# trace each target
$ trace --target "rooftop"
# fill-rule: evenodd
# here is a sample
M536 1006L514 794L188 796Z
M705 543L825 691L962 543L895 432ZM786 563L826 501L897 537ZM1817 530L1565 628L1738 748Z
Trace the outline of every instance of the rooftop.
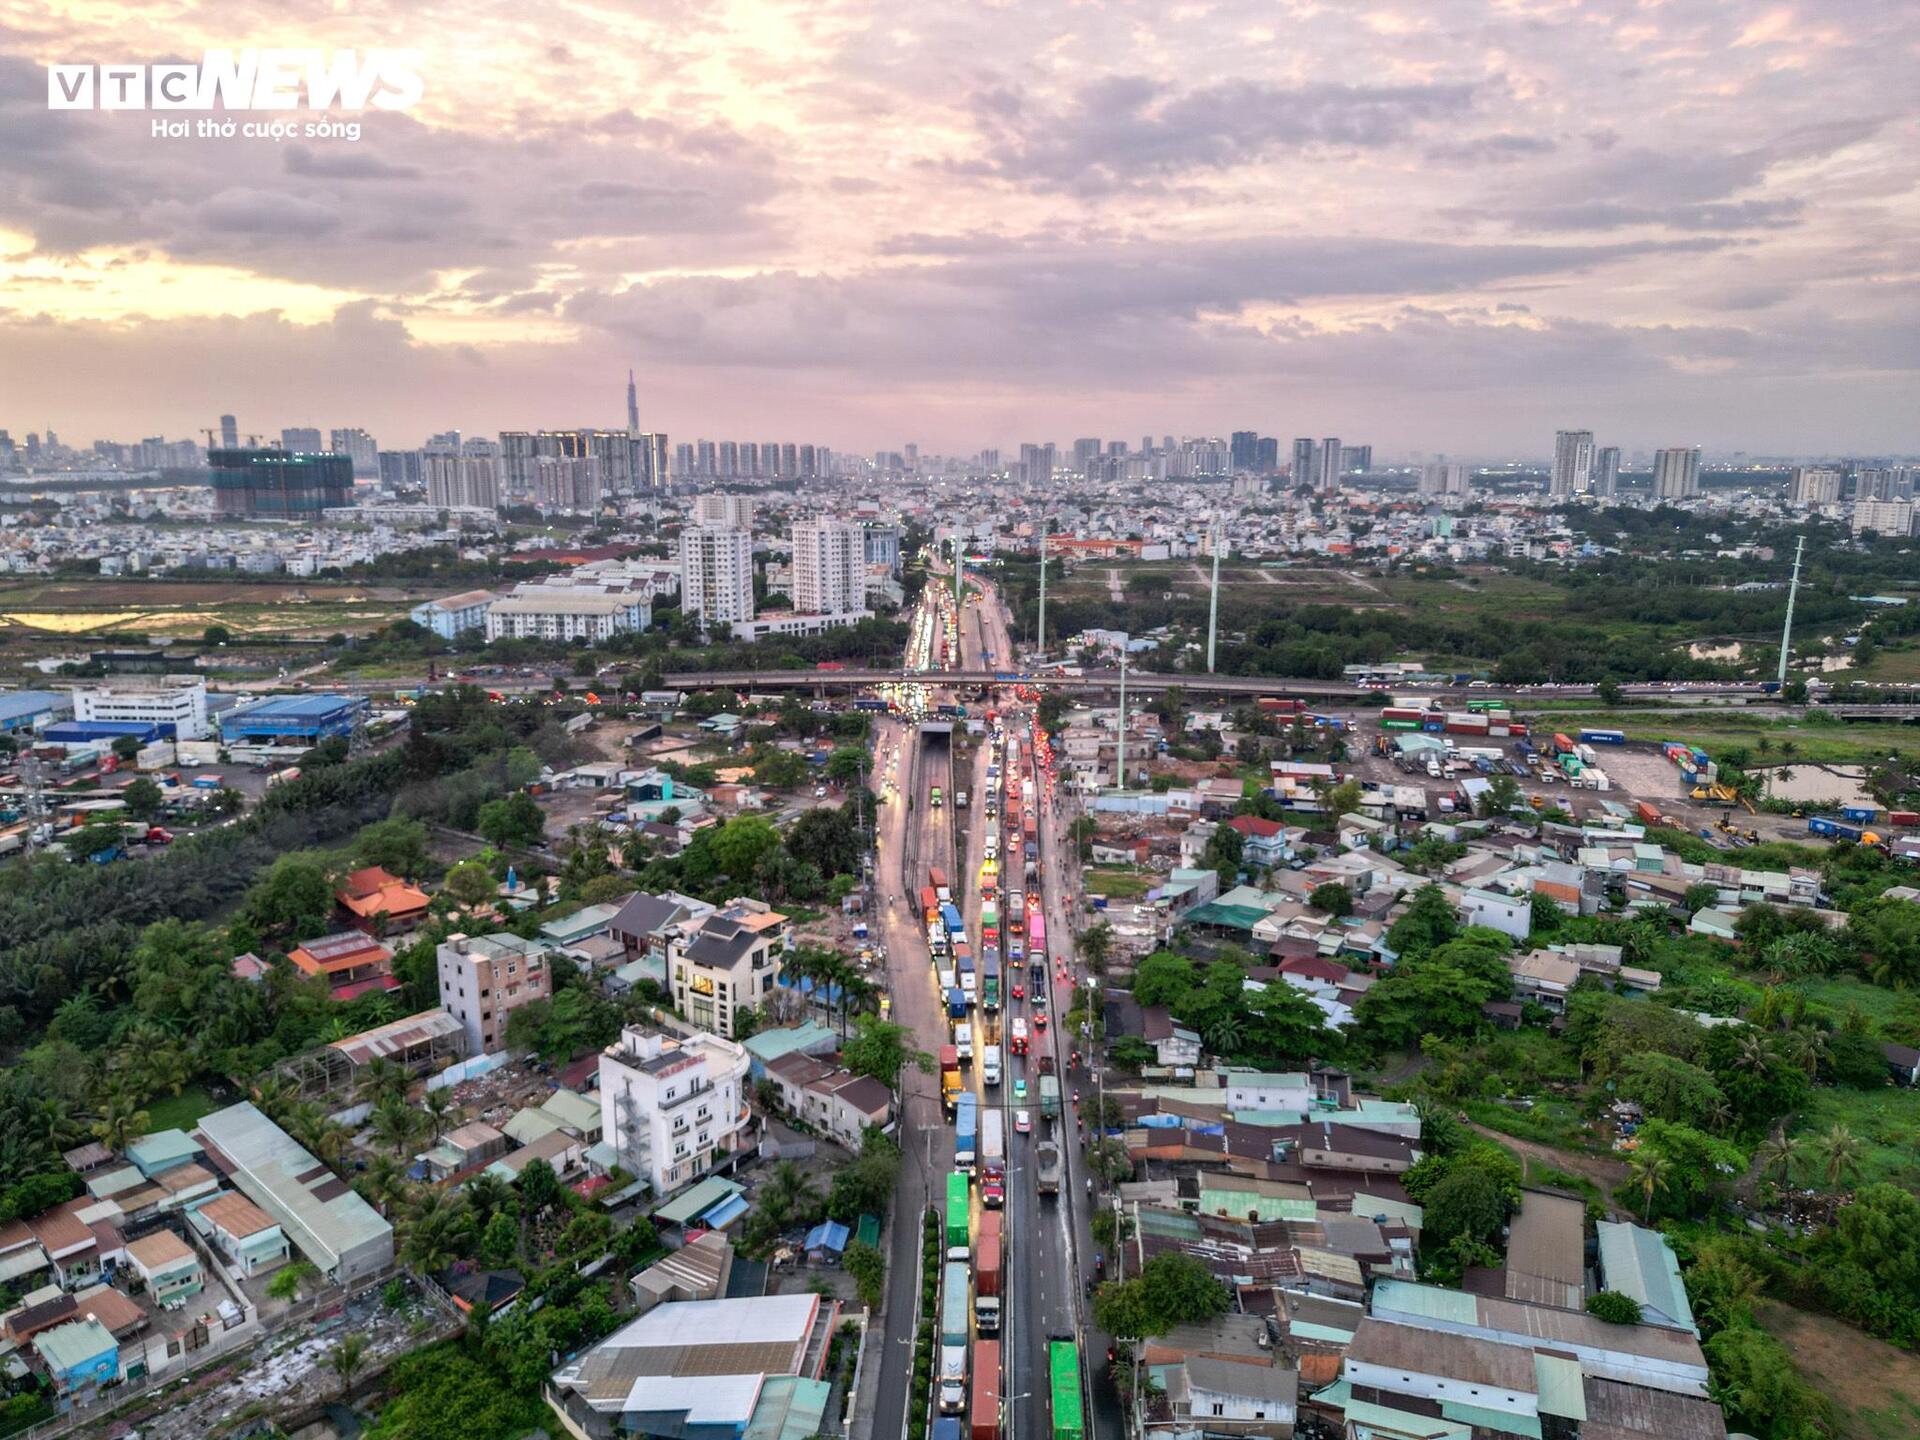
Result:
M277 1223L249 1199L235 1191L220 1195L197 1208L196 1213L234 1237L242 1239L274 1227Z
M250 1182L292 1217L313 1241L336 1258L391 1234L392 1227L370 1205L250 1102L242 1102L202 1117L199 1133L232 1166L238 1177Z
M1584 1238L1585 1204L1580 1199L1527 1190L1510 1227L1504 1291L1507 1298L1569 1309L1583 1309L1585 1282Z
M1525 1393L1535 1393L1536 1383L1532 1352L1522 1347L1448 1332L1429 1330L1370 1317L1362 1320L1347 1351L1348 1363L1362 1363Z

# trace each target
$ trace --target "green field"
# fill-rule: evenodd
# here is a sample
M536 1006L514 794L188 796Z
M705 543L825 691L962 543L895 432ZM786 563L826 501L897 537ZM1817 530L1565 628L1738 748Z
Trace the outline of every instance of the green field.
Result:
M201 1086L189 1085L178 1096L162 1095L152 1100L145 1106L150 1131L174 1129L190 1130L205 1115L222 1107L223 1102L217 1100Z
M1844 1125L1862 1142L1859 1176L1842 1182L1848 1186L1886 1181L1913 1190L1920 1190L1920 1150L1916 1149L1915 1136L1920 1133L1920 1090L1893 1087L1864 1091L1835 1086L1817 1087L1806 1105L1797 1113L1792 1134L1812 1145L1834 1125ZM1810 1172L1819 1166L1817 1148L1806 1161ZM1808 1174L1803 1178L1824 1188L1824 1177Z
M1088 893L1118 900L1136 900L1144 897L1151 888L1151 878L1138 872L1123 869L1090 867L1085 871L1085 886Z

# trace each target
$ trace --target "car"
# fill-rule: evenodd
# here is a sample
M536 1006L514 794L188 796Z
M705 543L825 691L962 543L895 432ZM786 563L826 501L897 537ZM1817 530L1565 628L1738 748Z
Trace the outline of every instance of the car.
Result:
M1033 1019L1033 1024L1036 1030L1044 1031L1049 1023L1045 1010L1036 1009Z
M1023 984L1018 980L1014 980L1011 985L1011 995L1015 1000L1024 998L1025 992Z
M1024 1077L1014 1079L1013 1096L1016 1104L1023 1104L1027 1098L1027 1082Z
M1031 1121L1030 1112L1025 1109L1017 1109L1014 1114L1013 1126L1016 1133L1026 1134L1031 1132ZM1024 1082L1019 1083L1024 1087Z
M827 793L825 785L815 786L814 793L815 798L825 798Z

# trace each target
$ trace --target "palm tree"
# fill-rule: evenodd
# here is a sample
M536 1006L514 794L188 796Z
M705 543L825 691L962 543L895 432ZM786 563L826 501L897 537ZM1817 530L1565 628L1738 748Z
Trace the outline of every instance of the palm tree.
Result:
M497 1174L484 1171L464 1185L463 1194L479 1225L483 1226L499 1211L514 1209L517 1205L517 1197L511 1186Z
M1797 743L1791 739L1783 739L1779 746L1781 753L1786 756L1791 757L1797 753Z
M410 1108L402 1100L384 1100L372 1114L370 1128L376 1140L389 1147L397 1154L406 1148L418 1134L423 1118L422 1114Z
M1844 1180L1858 1174L1862 1149L1861 1143L1846 1125L1836 1124L1820 1137L1817 1143L1823 1174L1830 1187L1838 1188Z
M1651 1225L1651 1207L1656 1193L1663 1187L1670 1169L1670 1162L1658 1152L1642 1150L1635 1154L1631 1163L1631 1173L1642 1190L1645 1202L1644 1223Z
M432 1142L436 1143L449 1128L457 1112L451 1097L445 1089L427 1091L422 1112L426 1118Z
M254 1103L264 1113L278 1122L295 1101L295 1090L291 1082L278 1073L268 1073L253 1086Z
M406 1084L405 1074L395 1062L384 1057L374 1057L362 1067L355 1079L355 1096L362 1103L371 1102L377 1104L397 1095L404 1095Z
M1791 1183L1793 1176L1801 1161L1803 1147L1799 1141L1777 1133L1761 1144L1756 1154L1763 1175L1777 1183Z
M396 1199L404 1196L406 1190L405 1173L396 1157L381 1154L372 1157L365 1172L355 1183L355 1188L384 1215L388 1213Z
M436 1275L461 1254L466 1240L465 1230L468 1217L464 1202L458 1198L449 1199L441 1191L427 1190L416 1203L405 1226L402 1250L404 1259L421 1274Z
M1799 1025L1787 1033L1787 1044L1790 1052L1809 1079L1815 1078L1831 1052L1826 1032L1813 1025Z
M109 1094L100 1116L91 1126L91 1133L115 1153L122 1153L132 1140L146 1133L149 1122L148 1112L138 1107L138 1102L121 1090Z
M363 1334L352 1333L345 1336L328 1356L328 1366L341 1380L341 1398L344 1403L350 1396L353 1376L362 1366L368 1341Z
M1230 1055L1235 1052L1241 1037L1241 1029L1238 1016L1225 1012L1208 1027L1205 1037L1209 1049L1216 1055Z

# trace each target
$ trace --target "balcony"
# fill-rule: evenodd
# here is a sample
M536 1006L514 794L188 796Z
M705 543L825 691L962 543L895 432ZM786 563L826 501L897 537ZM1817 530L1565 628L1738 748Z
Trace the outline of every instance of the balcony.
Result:
M716 1088L711 1081L701 1081L691 1086L673 1098L660 1100L658 1108L664 1113L676 1110L695 1098L712 1093Z

